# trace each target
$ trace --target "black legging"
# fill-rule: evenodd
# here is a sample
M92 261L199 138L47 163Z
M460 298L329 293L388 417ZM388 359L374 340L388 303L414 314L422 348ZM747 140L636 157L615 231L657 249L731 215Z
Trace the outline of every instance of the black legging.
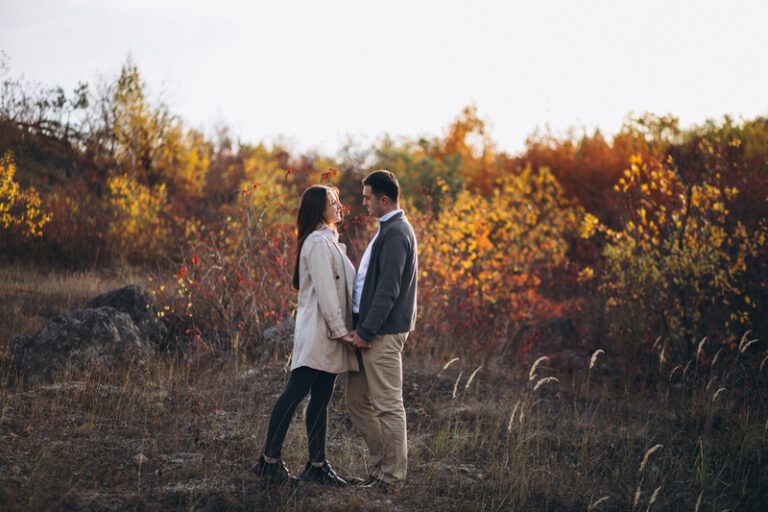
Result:
M327 419L327 407L333 393L336 374L326 372L303 366L292 370L285 389L278 399L274 407L270 418L264 452L268 457L279 458L288 428L298 405L311 390L311 395L306 414L306 426L309 445L309 457L312 462L323 462L325 458L325 450Z

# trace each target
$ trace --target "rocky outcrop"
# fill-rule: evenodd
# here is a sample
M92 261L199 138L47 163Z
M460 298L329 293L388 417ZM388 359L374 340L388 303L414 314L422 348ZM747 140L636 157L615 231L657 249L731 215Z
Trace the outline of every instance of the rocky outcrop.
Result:
M141 333L129 315L109 307L101 307L94 309L86 309L78 310L68 315L57 317L36 334L22 341L14 353L14 365L18 370L37 374L44 373L57 368L69 368L84 369L98 365L115 365L149 357L154 351L152 346L144 340Z
M159 319L155 302L145 290L135 285L128 285L121 288L107 292L93 299L85 307L93 310L100 307L110 307L129 316L139 330L143 338L160 348L165 348L167 342L168 330L165 324Z
M259 362L263 364L270 359L283 357L289 351L292 346L294 330L295 330L295 320L291 317L286 317L283 321L272 327L265 329L263 333L263 345L260 352Z
M104 294L95 298L84 308L56 318L35 334L19 341L14 351L13 362L16 369L23 374L44 374L57 369L65 368L83 370L97 366L107 366L124 365L151 357L164 342L166 328L157 318L156 309L148 294L137 286L131 285Z

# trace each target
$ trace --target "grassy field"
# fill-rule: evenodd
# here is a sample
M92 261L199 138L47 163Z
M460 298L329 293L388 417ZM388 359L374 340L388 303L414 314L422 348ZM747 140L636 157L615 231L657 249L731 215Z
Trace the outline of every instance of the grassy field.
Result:
M129 282L144 282L137 273L46 273L23 267L5 267L0 272L0 510L493 510L706 511L765 510L768 502L768 409L765 396L766 368L753 370L708 362L706 373L697 362L675 369L648 365L639 374L625 375L610 371L612 354L584 355L582 366L570 372L557 371L536 354L508 363L479 368L460 359L438 365L421 364L417 351L410 347L405 355L405 394L409 433L409 478L397 495L361 489L327 489L311 485L272 489L248 472L262 448L268 413L288 377L282 360L257 366L248 356L216 352L188 363L167 357L129 368L92 370L82 374L58 374L49 379L21 381L13 376L8 352L13 335L30 335L53 317L81 306L96 294ZM329 460L342 475L366 476L364 447L346 415L341 378L329 414ZM295 473L307 459L301 409L290 428L283 457Z

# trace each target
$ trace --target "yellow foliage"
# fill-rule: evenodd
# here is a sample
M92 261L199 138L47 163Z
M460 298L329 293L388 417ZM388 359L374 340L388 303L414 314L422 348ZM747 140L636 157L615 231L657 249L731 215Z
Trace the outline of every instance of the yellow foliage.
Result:
M292 224L298 207L298 196L296 190L287 180L288 170L281 167L279 162L269 149L261 145L251 149L245 161L245 178L240 186L238 205L247 215L249 224L259 223L264 226L276 224Z
M110 177L108 181L111 220L107 234L111 248L121 254L132 255L147 258L155 258L166 249L169 240L170 230L164 214L164 208L167 202L167 192L164 184L151 188L126 175Z
M160 149L156 164L157 171L163 181L172 186L174 193L193 199L198 200L204 197L206 177L210 164L209 148L202 134L193 130L183 132L181 126L174 124L168 127L164 136L164 144Z
M553 176L545 169L536 172L529 168L518 174L501 179L491 196L486 197L463 189L455 199L447 202L435 216L426 223L420 241L420 263L429 279L428 286L438 293L430 300L443 300L445 307L456 289L466 289L465 300L467 304L513 300L516 292L534 287L540 282L539 274L542 270L561 263L566 254L567 244L564 234L568 231L575 231L579 224L574 221L582 215L565 202L560 189Z
M582 238L589 238L594 235L598 228L600 223L598 218L591 214L588 213L584 215L581 226L580 234Z
M9 151L0 160L0 225L5 229L12 227L19 228L24 236L42 236L43 227L51 220L51 215L41 210L42 203L39 195L33 186L23 190L14 179L16 170L12 155Z
M662 318L666 335L691 340L701 336L700 330L708 307L724 306L732 310L731 321L743 323L748 319L752 303L739 298L749 277L745 275L748 260L758 258L765 252L766 224L762 224L751 233L739 222L732 221L726 202L737 197L738 189L721 185L719 172L706 174L694 184L683 181L671 158L664 162L646 161L635 155L617 187L627 195L635 206L633 220L626 223L622 230L615 231L603 226L597 228L608 235L609 242L605 249L607 270L601 289L608 295L608 307L626 307L639 324L650 325Z

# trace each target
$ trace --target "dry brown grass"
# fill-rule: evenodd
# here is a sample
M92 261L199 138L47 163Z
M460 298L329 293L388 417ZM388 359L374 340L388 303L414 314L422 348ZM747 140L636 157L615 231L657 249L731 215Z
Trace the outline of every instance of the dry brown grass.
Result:
M0 352L5 351L14 336L27 336L34 333L55 316L66 313L83 306L96 295L129 283L146 285L146 274L129 268L107 271L90 271L74 272L46 271L38 268L18 265L0 267Z
M259 367L247 359L234 360L231 352L220 352L187 365L166 357L141 366L114 370L96 369L83 375L58 375L43 382L19 382L4 365L0 391L0 504L4 510L124 510L599 510L761 510L768 499L768 435L765 425L768 409L756 389L729 390L714 401L705 381L686 381L678 388L664 378L651 385L604 372L600 364L611 355L604 354L595 362L585 355L583 369L567 375L524 360L514 368L484 367L482 371L459 360L447 366L424 367L406 353L405 395L409 432L409 476L406 487L396 495L358 489L325 489L307 485L296 488L271 489L247 471L259 455L269 411L287 376L281 361ZM97 293L126 282L120 277L100 278L91 274L37 276L18 267L2 274L3 311L15 311L13 318L2 315L2 333L31 333L52 315L79 307ZM332 402L329 420L329 460L341 473L365 476L363 443L350 425L340 388ZM302 419L296 416L283 453L290 468L297 472L307 458ZM539 379L555 379L537 389L529 374ZM472 374L460 386L463 374Z

